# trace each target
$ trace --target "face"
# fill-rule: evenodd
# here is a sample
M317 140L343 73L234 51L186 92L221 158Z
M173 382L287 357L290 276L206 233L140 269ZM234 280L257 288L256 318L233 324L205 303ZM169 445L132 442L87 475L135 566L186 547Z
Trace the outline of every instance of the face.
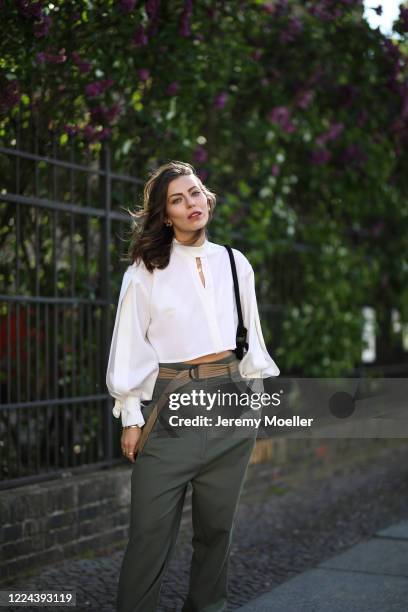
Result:
M178 177L170 182L168 186L166 208L166 221L171 221L174 231L175 238L181 241L191 239L193 233L200 229L204 229L209 219L209 205L205 194L202 189L199 179L194 175L186 175Z

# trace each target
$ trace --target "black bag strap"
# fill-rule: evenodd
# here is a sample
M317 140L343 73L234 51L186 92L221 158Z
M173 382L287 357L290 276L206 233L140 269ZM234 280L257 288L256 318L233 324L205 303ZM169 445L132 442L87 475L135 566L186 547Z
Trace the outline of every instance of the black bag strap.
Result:
M235 260L233 255L232 248L228 245L224 245L227 250L229 255L232 273L234 285L234 290L237 309L238 317L239 327L243 327L243 322L241 306L239 291L238 279L237 274Z
M238 324L236 336L236 341L237 347L235 351L236 355L241 360L244 354L244 349L248 350L248 344L246 341L247 334L247 330L244 326L243 321L239 291L238 279L237 274L235 260L233 254L232 248L228 245L223 245L227 250L229 256L231 267L233 279L235 296L238 318Z

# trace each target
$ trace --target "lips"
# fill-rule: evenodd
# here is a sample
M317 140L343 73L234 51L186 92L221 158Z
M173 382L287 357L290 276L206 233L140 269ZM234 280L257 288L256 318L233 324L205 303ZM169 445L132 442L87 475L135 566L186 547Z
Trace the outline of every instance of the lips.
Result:
M188 216L188 220L189 219L193 220L198 218L202 216L201 215L202 213L198 211L194 211L193 213Z

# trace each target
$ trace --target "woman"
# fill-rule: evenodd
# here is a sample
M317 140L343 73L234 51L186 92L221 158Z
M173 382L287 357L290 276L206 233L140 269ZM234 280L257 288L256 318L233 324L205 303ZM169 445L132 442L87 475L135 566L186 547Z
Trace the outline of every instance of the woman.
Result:
M227 609L227 570L234 518L256 435L255 427L245 433L226 427L220 430L215 427L215 414L239 414L222 404L220 392L245 388L266 377L279 375L279 370L265 348L256 301L253 269L241 251L233 249L237 272L244 324L247 329L248 350L240 361L235 354L238 317L229 255L225 247L208 241L206 228L215 208L216 196L204 186L190 164L174 161L160 167L151 175L144 188L144 210L137 214L142 220L135 228L130 250L131 264L125 272L120 293L109 358L106 381L110 393L116 400L112 413L122 419L121 451L134 464L131 479L131 510L129 538L119 578L117 608L119 612L153 612L157 609L163 576L175 545L188 483L192 485L193 552L188 595L181 612L220 612ZM143 427L171 381L186 375L190 374L178 392L186 395L176 411L168 403L156 421L141 453L137 449ZM210 417L198 426L183 425L185 418ZM211 396L219 399L210 408L202 400Z

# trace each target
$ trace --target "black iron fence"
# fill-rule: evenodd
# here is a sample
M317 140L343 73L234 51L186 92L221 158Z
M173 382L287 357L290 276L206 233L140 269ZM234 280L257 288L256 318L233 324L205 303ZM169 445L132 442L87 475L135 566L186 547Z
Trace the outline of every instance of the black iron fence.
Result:
M0 393L0 486L12 486L95 465L110 465L118 456L119 436L112 430L118 425L111 412L112 401L106 390L105 377L114 307L111 293L117 294L122 274L113 273L110 253L124 253L123 238L129 228L129 216L117 210L133 206L140 180L112 172L109 148L104 146L98 154L82 153L73 146L60 148L55 136L42 146L40 134L34 134L31 149L34 153L24 151L20 137L21 131L16 122L16 136L11 146L0 147L0 280L0 358L1 362Z

